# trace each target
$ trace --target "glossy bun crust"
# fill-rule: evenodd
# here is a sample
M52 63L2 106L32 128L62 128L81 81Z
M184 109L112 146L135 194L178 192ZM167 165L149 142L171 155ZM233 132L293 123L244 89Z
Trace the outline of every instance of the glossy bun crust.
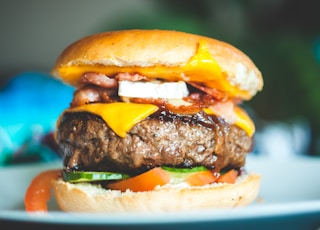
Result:
M158 212L185 211L200 210L220 208L229 208L245 206L254 201L258 194L260 183L260 176L252 174L240 176L235 184L215 184L203 186L189 187L166 186L147 192L122 192L114 190L107 190L95 185L87 183L73 184L65 182L61 179L53 181L54 195L59 206L63 211L72 212L93 212L104 213L127 212Z
M130 67L135 66L142 67L165 66L169 67L182 66L188 62L196 53L200 41L205 41L212 56L226 75L226 79L231 85L235 86L244 91L248 91L249 97L253 96L263 88L263 80L260 72L248 56L230 44L210 38L198 35L169 30L124 30L120 31L104 32L88 36L73 43L62 52L57 61L52 71L53 75L58 78L65 79L59 72L59 68L64 67L87 65L101 66L106 67Z

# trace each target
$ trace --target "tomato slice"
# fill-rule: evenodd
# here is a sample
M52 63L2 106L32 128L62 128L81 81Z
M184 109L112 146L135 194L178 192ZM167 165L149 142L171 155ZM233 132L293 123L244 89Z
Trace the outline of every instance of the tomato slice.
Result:
M42 172L35 177L31 182L26 192L24 200L25 208L26 212L47 212L48 210L47 203L50 199L51 195L52 180L56 179L59 177L61 170L48 170L43 172Z
M224 174L220 175L220 176L217 180L217 182L226 183L231 183L231 184L235 183L236 180L238 176L238 174L237 170L233 169L230 170Z
M218 177L216 174L209 170L207 170L203 171L197 172L191 175L185 179L185 182L192 186L200 186L212 183L216 181Z
M156 167L146 172L131 178L126 179L114 182L108 184L107 187L114 190L119 190L123 192L124 192L129 189L130 190L134 192L137 192L153 190L157 185L161 186L166 184L170 182L170 178L167 172L161 168L160 167Z

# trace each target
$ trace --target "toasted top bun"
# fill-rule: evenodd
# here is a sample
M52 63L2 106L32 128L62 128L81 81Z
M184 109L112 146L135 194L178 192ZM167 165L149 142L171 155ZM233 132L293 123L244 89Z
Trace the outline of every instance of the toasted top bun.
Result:
M201 186L189 187L184 187L164 186L151 191L143 192L132 192L130 191L122 192L115 190L107 190L102 188L98 185L93 185L89 183L84 183L74 184L65 182L61 179L53 181L54 195L59 206L63 211L74 212L104 212L108 213L121 212L157 212L180 211L187 211L220 208L227 208L243 206L250 204L257 196L260 185L260 175L251 174L238 177L236 184L228 184L224 183Z
M98 71L110 76L120 72L126 72L139 73L151 78L162 78L174 81L180 80L198 82L205 85L210 88L215 88L224 92L228 93L230 97L236 97L247 100L263 88L263 80L260 72L253 62L242 52L231 45L221 41L206 37L182 32L165 30L124 30L122 31L104 32L91 35L79 40L72 44L63 51L59 57L52 71L53 75L72 85L77 86L79 85L82 74L86 72L94 72Z

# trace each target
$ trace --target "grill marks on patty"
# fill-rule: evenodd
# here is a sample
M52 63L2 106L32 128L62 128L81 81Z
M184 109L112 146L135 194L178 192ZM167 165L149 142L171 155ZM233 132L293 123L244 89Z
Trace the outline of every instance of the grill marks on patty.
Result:
M61 153L65 156L64 161L64 165L67 170L102 171L119 171L129 173L140 173L154 167L164 165L182 167L190 167L202 165L218 171L223 168L239 168L245 164L245 156L252 148L252 138L248 137L244 131L235 126L231 126L222 119L214 116L209 116L202 112L192 115L177 115L165 110L160 110L148 118L138 123L130 130L125 138L118 137L99 116L85 112L69 113L65 113L61 120L57 134L57 139L61 148Z

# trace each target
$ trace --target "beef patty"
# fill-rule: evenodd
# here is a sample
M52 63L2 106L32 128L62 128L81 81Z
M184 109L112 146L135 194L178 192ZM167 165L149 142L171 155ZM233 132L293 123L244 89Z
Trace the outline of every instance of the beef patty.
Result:
M58 143L64 156L64 165L66 170L105 171L119 171L129 173L139 173L151 168L162 165L178 167L185 167L204 166L218 171L224 168L239 168L245 164L245 155L251 150L253 141L244 131L236 126L230 125L221 118L210 116L202 112L192 115L177 115L164 110L161 110L151 116L135 125L127 134L125 138L120 137L108 127L108 126L99 116L85 112L65 113L62 118L58 127L57 138Z

